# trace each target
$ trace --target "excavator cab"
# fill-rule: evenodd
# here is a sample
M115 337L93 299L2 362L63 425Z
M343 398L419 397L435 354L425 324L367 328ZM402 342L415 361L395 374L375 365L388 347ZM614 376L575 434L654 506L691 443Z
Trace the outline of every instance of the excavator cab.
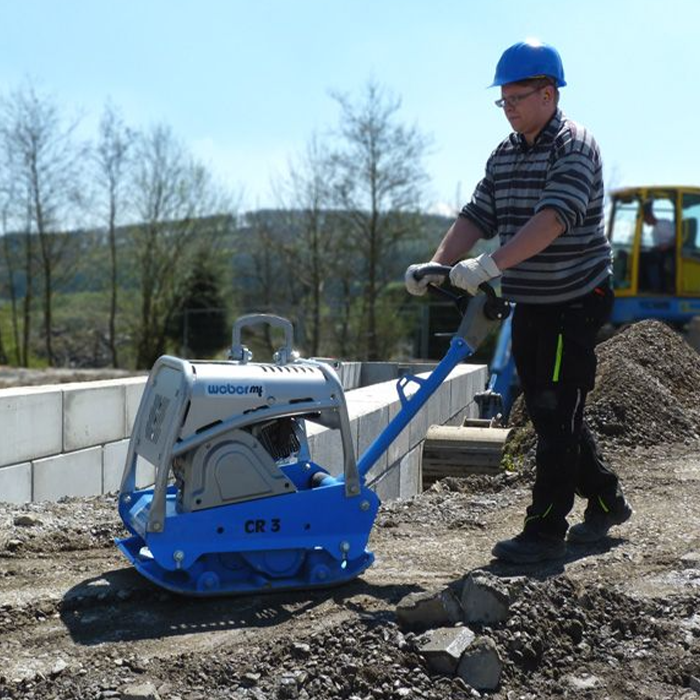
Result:
M613 251L613 282L616 298L611 321L615 326L630 323L643 319L657 318L681 327L700 312L700 187L659 187L626 188L614 191L611 196L611 209L607 232Z

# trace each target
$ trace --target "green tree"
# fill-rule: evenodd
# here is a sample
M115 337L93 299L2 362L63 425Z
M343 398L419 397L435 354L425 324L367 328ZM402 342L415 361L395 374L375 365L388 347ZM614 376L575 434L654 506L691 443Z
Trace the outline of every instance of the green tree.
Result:
M179 301L179 311L173 329L173 340L182 342L182 354L186 357L208 358L214 356L230 343L230 328L228 322L226 304L223 292L222 273L217 261L205 250L200 250L194 257L190 271L185 280Z

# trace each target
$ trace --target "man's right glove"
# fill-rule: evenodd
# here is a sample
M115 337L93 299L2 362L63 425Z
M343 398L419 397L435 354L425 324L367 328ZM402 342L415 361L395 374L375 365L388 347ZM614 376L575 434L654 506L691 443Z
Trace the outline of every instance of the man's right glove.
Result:
M441 284L445 279L444 275L429 274L424 276L419 280L415 278L414 273L426 267L435 265L435 263L422 263L410 265L407 269L405 275L405 285L409 293L420 297L426 293L428 284Z
M477 257L464 260L453 266L450 276L451 283L456 287L466 290L469 294L473 296L477 293L478 289L481 284L501 275L502 273L498 266L489 254L482 254Z

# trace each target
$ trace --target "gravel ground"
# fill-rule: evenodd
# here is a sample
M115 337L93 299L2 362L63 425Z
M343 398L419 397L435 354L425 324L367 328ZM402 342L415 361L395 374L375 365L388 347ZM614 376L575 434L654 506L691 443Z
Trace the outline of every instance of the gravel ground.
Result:
M495 698L501 700L531 700L547 698L691 700L700 686L700 489L700 357L661 323L643 322L599 346L599 382L587 414L636 511L634 517L598 546L571 546L563 563L517 568L491 560L492 543L519 531L531 484L531 440L522 410L513 450L520 468L498 476L443 480L414 498L386 503L381 509L369 544L378 558L373 567L352 583L330 590L212 599L185 599L166 593L141 578L118 554L112 539L123 534L114 495L20 506L0 505L0 698L152 698L191 700L214 698L360 700ZM421 637L398 627L395 607L409 592L442 590L477 569L499 576L525 576L524 588L505 622L473 630L493 638L504 666L499 687L492 691L477 691L458 679L430 673L419 651ZM584 503L578 502L571 521L581 518Z

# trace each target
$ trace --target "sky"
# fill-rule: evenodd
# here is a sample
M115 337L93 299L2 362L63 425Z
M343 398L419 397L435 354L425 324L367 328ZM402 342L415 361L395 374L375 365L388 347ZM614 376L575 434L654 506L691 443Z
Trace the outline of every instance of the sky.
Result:
M239 197L243 210L280 204L272 184L285 174L315 134L325 137L337 127L340 113L333 91L358 100L370 80L402 100L396 121L416 128L433 143L424 164L430 179L426 202L431 210L448 213L468 200L491 151L510 131L504 115L492 102L500 96L498 88L489 88L500 53L511 44L532 37L554 45L562 56L568 85L562 89L560 105L566 115L590 129L601 147L607 187L653 184L700 185L699 91L698 87L700 4L697 0L579 0L167 0L0 0L0 22L4 29L0 53L0 96L29 83L41 94L50 96L67 115L80 115L80 134L94 139L104 106L111 101L131 127L146 128L163 122Z

